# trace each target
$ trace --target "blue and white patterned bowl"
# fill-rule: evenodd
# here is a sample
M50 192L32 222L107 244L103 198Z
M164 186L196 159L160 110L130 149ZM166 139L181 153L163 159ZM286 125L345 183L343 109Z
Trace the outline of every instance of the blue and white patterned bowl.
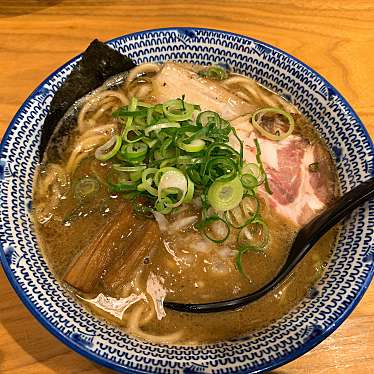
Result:
M344 223L334 252L323 277L316 285L312 297L306 298L284 317L267 327L238 340L197 347L162 346L140 341L94 317L76 303L54 278L40 253L29 215L32 196L32 183L38 159L37 152L40 139L40 130L52 97L78 60L78 56L60 68L39 85L16 114L3 139L0 151L0 218L1 262L9 280L21 299L37 319L52 333L74 350L101 364L123 372L140 373L146 372L155 373L219 373L258 372L277 367L307 352L334 331L354 309L373 278L374 260L374 200L358 209ZM362 123L347 102L328 82L306 65L284 52L248 37L215 30L188 28L169 28L142 32L120 37L109 42L111 46L134 59L137 63L168 60L204 64L226 64L235 72L249 76L294 102L320 132L335 155L342 191L347 191L374 174L374 150L373 145Z

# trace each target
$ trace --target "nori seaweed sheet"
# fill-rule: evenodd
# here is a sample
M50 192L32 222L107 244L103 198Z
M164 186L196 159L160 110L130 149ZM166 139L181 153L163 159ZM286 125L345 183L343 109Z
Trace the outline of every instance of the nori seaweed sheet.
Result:
M51 102L49 112L44 122L42 129L41 140L39 148L39 159L42 161L45 150L52 135L58 123L68 109L80 98L102 85L107 79L116 74L132 69L136 64L129 58L116 51L97 39L95 39L83 53L82 58L72 71L63 84L56 92Z

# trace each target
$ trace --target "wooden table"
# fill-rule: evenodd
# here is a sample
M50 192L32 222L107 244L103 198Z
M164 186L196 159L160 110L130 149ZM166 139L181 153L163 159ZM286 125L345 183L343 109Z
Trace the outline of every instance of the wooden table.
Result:
M17 109L41 80L63 63L83 50L94 37L104 40L138 30L172 26L197 26L227 30L251 36L277 46L304 61L323 75L349 100L374 138L374 2L351 0L309 0L305 1L287 0L268 1L222 0L218 1L138 0L125 1L113 0L100 1L22 0L0 0L0 134L2 135ZM111 373L70 350L41 327L21 303L8 283L4 274L0 270L0 373ZM316 348L298 360L274 371L278 374L349 373L374 373L374 288L370 287L360 304L340 329Z

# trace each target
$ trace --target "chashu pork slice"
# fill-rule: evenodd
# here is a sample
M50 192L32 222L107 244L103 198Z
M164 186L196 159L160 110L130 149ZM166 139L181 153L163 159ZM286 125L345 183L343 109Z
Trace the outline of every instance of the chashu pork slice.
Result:
M231 120L248 113L251 113L258 108L243 100L233 93L226 89L217 82L200 77L197 73L190 70L182 65L170 62L166 62L158 74L154 77L153 82L154 95L158 103L162 103L168 100L173 99L180 98L184 95L187 102L200 105L202 111L209 110L219 113L225 120Z
M238 136L244 141L244 158L249 163L256 163L256 148L253 140L257 137L261 150L261 158L268 177L270 187L272 191L271 196L262 188L261 193L271 208L298 225L305 224L327 206L335 198L336 188L336 181L331 158L328 152L318 143L311 144L299 135L292 135L281 141L273 141L259 136L249 123L250 116L243 116L230 123L237 129ZM309 166L318 162L318 170L311 172ZM232 145L238 148L238 142L232 137Z

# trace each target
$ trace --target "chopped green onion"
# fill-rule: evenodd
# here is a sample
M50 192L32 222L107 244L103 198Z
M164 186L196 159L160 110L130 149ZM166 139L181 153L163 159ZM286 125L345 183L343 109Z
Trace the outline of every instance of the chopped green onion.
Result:
M198 152L202 151L205 147L205 141L201 139L196 139L194 140L193 140L189 143L178 142L178 147L181 149L185 150L185 151L190 153L194 152Z
M259 182L259 185L263 183L264 177L263 173L262 173L258 164L252 163L245 163L242 168L241 173L242 175L249 174L253 175Z
M227 182L216 181L211 185L208 191L208 201L213 208L219 211L225 211L230 210L238 206L241 201L243 197L244 192L242 183L238 177L237 177Z
M192 201L194 193L194 184L190 178L188 177L187 176L188 185L186 194L183 201L184 203L188 203Z
M207 70L200 71L199 74L199 75L207 78L213 80L224 80L228 78L228 76L227 72L223 68L219 66L213 65L214 66L210 66Z
M210 111L203 111L205 112L200 112L196 119L196 123L204 127L205 127L209 124L213 124L217 126L218 126L221 121L221 119L218 113Z
M241 177L241 181L245 189L253 189L259 185L259 183L256 177L252 174L243 174Z
M137 98L135 97L133 97L128 107L128 110L132 112L135 112L137 107ZM134 117L132 116L131 116L127 118L126 127L124 128L129 129L132 123Z
M186 110L185 105L185 94L183 94L180 100L181 100L182 104L182 109L185 111Z
M180 124L176 122L169 122L167 123L161 123L147 127L144 132L145 132L145 135L148 136L150 132L168 128L179 128L180 126Z
M118 170L116 171L129 172L136 172L141 171L146 169L146 165L130 166L126 166L119 164L113 164L113 169Z
M175 149L169 149L170 145L173 143L173 139L170 137L164 140L159 150L160 153L162 158L169 158L175 156Z
M160 213L165 214L169 214L172 210L173 208L170 206L174 203L173 202L169 197L165 197L165 198L161 200L157 200L155 204L155 209Z
M209 180L217 178L229 180L234 178L237 172L237 168L235 165L240 157L239 153L230 146L224 143L214 143L207 148L204 158L204 161L201 166L200 170L200 174L201 180L204 185L210 182ZM215 153L217 157L211 157ZM219 168L215 169L216 165Z
M89 199L93 197L93 195L99 191L100 185L97 179L92 177L82 177L74 186L74 196L77 200L81 201Z
M138 186L138 190L142 191L146 190L149 194L153 196L157 196L159 194L158 193L157 189L152 186L154 182L153 178L146 178L150 175L155 175L158 171L158 169L154 168L148 168L142 172L142 184Z
M213 151L216 151L218 154L223 155L229 155L229 156L238 158L240 157L240 153L238 152L232 147L228 144L218 142L211 145L210 145L208 149L205 158L209 158Z
M136 190L137 186L137 183L131 180L130 179L128 173L113 170L109 173L108 178L108 184L112 191L116 192L120 192L132 190Z
M155 173L154 180L156 185L158 186L160 182L161 176L165 173L170 171L171 172L180 173L184 174L177 168L173 167L160 167L159 169L155 169L158 171Z
M132 97L131 102L130 100L129 108L128 106L129 111L135 112L138 104L138 99L136 97Z
M161 153L160 149L157 149L153 154L154 158L156 161L163 160L164 158Z
M120 152L123 156L125 160L132 161L136 160L138 161L143 159L146 155L148 150L148 146L144 143L139 141L139 142L127 144L121 147Z
M257 139L254 139L254 142L256 146L256 159L259 166L261 172L264 176L264 184L266 191L270 194L272 194L272 191L268 182L268 179L264 169L263 164L261 158L261 151L259 143Z
M174 170L169 170L162 174L159 182L158 189L158 200L160 201L169 194L176 194L177 191L178 199L174 204L166 203L166 206L174 208L182 204L188 188L187 178L180 170L176 169Z
M110 140L101 146L96 149L95 154L96 159L97 159L101 161L106 161L115 156L116 154L119 150L122 144L122 138L118 135L114 135Z
M139 101L138 101L137 105L140 107L143 107L149 109L153 108L153 105L151 104Z
M219 157L214 157L209 160L206 165L206 172L209 176L211 180L216 181L227 181L231 180L235 178L237 174L237 167L236 163L232 159L221 156L217 156Z
M258 198L255 196L246 195L242 200L239 206L231 210L225 212L225 217L227 221L233 228L240 229L246 226L250 223L255 220L259 213L260 205Z
M281 109L277 108L273 108L269 107L270 108L266 108L260 109L254 112L251 118L252 125L264 136L269 139L278 141L282 140L286 138L293 132L295 125L294 119L291 114ZM289 126L287 132L282 132L278 130L279 134L273 134L266 130L261 125L261 121L264 115L270 113L280 114L285 117L288 122Z
M207 238L212 241L216 243L224 243L230 234L230 227L229 225L224 219L217 215L213 215L208 217L201 222L197 225L197 228L202 231ZM224 233L220 236L214 233L214 226L212 225L216 224L220 224L220 223L224 225ZM218 231L220 230L215 230Z
M136 182L136 181L140 181L142 177L142 171L144 170L139 170L137 171L129 172L129 176L130 180Z
M152 148L157 144L158 140L159 139L151 139L144 137L143 137L142 141L150 148Z
M187 174L192 181L196 184L198 185L202 185L202 179L200 174L196 169L196 168L192 166L187 169Z
M176 158L175 157L171 157L171 158L164 159L160 164L160 168L163 168L169 165L171 165L175 163L176 162Z
M244 151L244 144L242 140L241 140L237 134L236 130L233 127L232 129L233 133L235 137L239 143L240 148L239 157L239 163L240 167L243 167Z
M122 107L114 112L112 114L113 117L138 117L147 115L147 109L138 110L133 111L127 110Z
M266 223L260 219L256 219L244 227L239 231L237 240L240 247L248 246L252 247L256 247L257 249L261 250L265 248L269 241L269 231L268 227Z
M243 267L242 260L243 255L246 253L250 251L255 252L260 252L260 251L257 247L253 246L246 246L242 247L239 247L238 249L238 253L236 257L236 266L239 272L243 275L249 280L250 280L249 276L248 276Z
M189 103L184 102L186 101L179 99L175 99L177 100L170 100L163 104L163 111L166 117L171 121L182 121L189 120L192 118L192 114L194 110L194 106Z
M153 110L152 108L148 108L147 112L147 116L146 120L147 126L150 126L152 122L153 116Z
M180 165L198 164L202 163L202 162L201 158L188 156L180 156L176 159L176 163Z
M139 141L142 140L143 136L139 130L132 127L123 130L121 135L123 139L124 142L130 143L134 143Z

